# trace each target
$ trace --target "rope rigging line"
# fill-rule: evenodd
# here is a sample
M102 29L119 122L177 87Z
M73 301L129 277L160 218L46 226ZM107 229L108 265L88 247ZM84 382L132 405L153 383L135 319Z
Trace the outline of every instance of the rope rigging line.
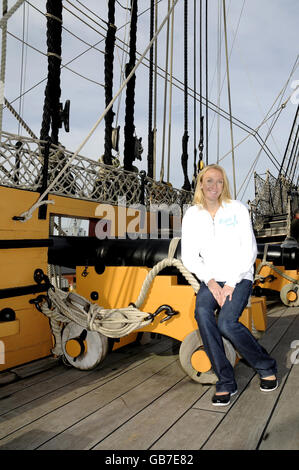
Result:
M205 5L205 54L206 64L205 69L206 75L205 73L206 94L206 100L208 100L208 48L208 0L206 0ZM206 120L205 124L206 128L206 165L208 165L208 113L208 108L206 105Z
M77 157L79 153L86 143L102 121L104 117L108 111L112 106L133 75L154 42L160 33L164 26L169 16L170 16L178 1L179 0L174 0L173 4L171 8L167 13L156 32L152 39L145 49L142 55L136 63L126 79L124 81L116 94L104 111L93 126L88 134L73 154L47 188L40 196L36 203L32 205L30 209L21 214L18 218L19 221L24 222L28 220L32 217L33 212L42 204L54 203L51 201L44 201L44 199L60 178L61 176L71 164L73 160Z
M220 88L221 78L221 50L222 46L221 33L221 28L222 20L221 22L222 14L222 4L221 0L219 0L218 7L218 30L217 53L217 68L218 66L217 83L218 86L217 91L217 106L220 106L220 98L221 92ZM218 113L217 116L217 158L216 163L219 164L220 152L220 117ZM211 129L212 130L216 114L214 114Z
M234 147L236 148L250 136L254 136L260 145L263 143L263 139L259 136L258 131L261 125L254 129L244 123L239 119L233 117L234 121L234 125L247 132L250 131L248 135L240 142ZM207 105L211 110L221 117L228 120L227 112L212 102L208 100ZM14 103L16 101L21 98L26 94L30 92L35 88L45 81L48 78L44 78L29 89L27 90L20 96L11 101L10 104ZM94 46L92 46L87 50L82 52L65 64L60 67L65 68L78 75L78 73L67 67L67 64L69 64L80 57ZM202 97L201 93L192 95L192 89L189 89L189 95L195 97L196 100L202 103ZM267 155L272 162L273 163L269 154L271 154L270 150L265 145L264 150ZM89 80L103 87L104 85L89 79L79 74L82 78ZM181 87L175 83L172 85L182 91L184 90ZM175 77L173 77L174 80L183 85L183 83ZM230 154L230 151L222 157L220 161ZM199 149L201 149L201 141L199 144ZM45 55L42 51L37 51L44 55ZM155 130L156 126L154 126L154 134ZM155 152L155 145L154 147L154 154ZM98 41L95 45L99 44ZM144 60L148 60L145 57ZM155 70L157 67L155 64ZM263 121L267 123L267 120ZM278 165L276 169L279 169ZM272 155L273 159L275 157ZM15 38L19 40L19 38ZM147 65L143 63L143 65ZM157 68L161 69L160 67ZM215 107L216 109L212 108Z
M253 173L260 157L263 150L263 147L261 147L258 152L257 156L254 161L248 173L239 189L237 193L237 197L240 192L246 181L247 179L247 184L245 188L242 196L241 199L242 200L244 196L248 186ZM265 141L266 142L272 131L282 111L282 107L279 112L276 116L275 120L273 120L271 126L268 130L268 132L266 136Z
M4 21L2 25L2 32L1 53L0 76L0 140L2 137L2 127L3 115L4 93L4 88L6 72L6 65L7 43L7 21ZM8 4L7 0L3 0L2 7L2 13L4 18L7 14L8 10Z
M199 51L200 59L199 57L200 63L199 69L200 75L200 87L199 94L200 116L200 129L199 146L198 144L199 150L199 169L198 167L199 171L203 165L203 160L204 138L204 134L203 130L204 126L204 117L202 111L202 105L203 107L202 100L203 96L202 95L202 0L200 0L200 14L199 21L200 27L199 36L200 34L199 43ZM196 90L194 93L194 97L196 97Z
M147 169L147 173L150 178L153 178L153 150L154 152L153 146L154 132L152 127L153 115L153 57L154 49L153 51L153 44L150 49L149 66L149 92L148 115L148 148ZM154 0L151 0L150 21L150 42L152 38L154 33L154 25L155 15Z
M21 59L21 63L20 70L21 68L20 79L20 83L19 94L22 95L23 90L25 87L26 72L27 58L27 47L25 51L25 49L24 45L25 39L25 35L27 35L27 41L28 43L28 38L29 12L29 8L27 8L27 17L25 20L26 10L26 3L23 3L23 13L22 36L22 41ZM24 105L24 98L19 101L19 107L18 114L20 117L23 113ZM21 124L19 120L18 129L18 133L20 136L21 132ZM27 30L26 27L26 23L27 25Z
M21 126L25 129L32 138L37 140L38 138L25 122L18 113L8 101L5 97L4 100L4 101L7 108L16 118ZM20 134L19 131L18 134Z
M90 46L89 49L80 54L65 64L61 64L61 69L65 68L74 74L79 76L84 79L102 87L104 87L103 84L91 79L68 67L68 64L76 60L80 57L85 53L92 49L94 49L104 54L104 51L96 49L95 45L90 45L85 41L81 39L83 43ZM12 33L8 31L7 34L11 36L18 41L22 43L31 49L46 57L50 54L45 53L28 43L29 42L24 41ZM11 102L14 102L24 97L28 93L48 79L46 77L38 82L29 89L24 92L17 97ZM63 27L67 31L78 39L80 39L72 33Z
M26 0L17 0L15 4L12 6L10 10L7 10L7 0L3 0L3 11L2 9L3 14L2 18L0 20L0 26L1 28L6 27L7 22L8 20L16 11L23 3Z
M174 28L174 10L172 11L171 22L171 30L170 37L171 35L170 56L170 72L169 95L169 114L168 121L169 119L168 128L168 147L167 168L167 183L171 182L170 181L170 171L171 149L171 140L172 118L172 89L173 79L172 81L173 73L173 50Z
M196 4L196 0L194 0L193 7L193 15L194 19L193 26L193 70L194 68L193 77L193 82L194 96L196 93L196 58L197 30L196 25L197 21ZM193 141L194 152L193 165L193 173L192 186L194 187L197 175L197 169L196 165L197 155L197 150L196 146L197 138L197 125L196 112L197 114L196 105L196 99L193 98L193 122L194 128L193 132L194 136Z
M184 134L182 140L182 149L181 162L183 171L184 179L184 183L182 187L183 190L190 191L191 189L191 185L188 176L188 138L189 140L188 131L188 0L184 0Z
M255 136L256 138L258 137L256 136ZM266 147L265 150L266 152ZM29 2L29 4L30 4L30 3ZM85 78L86 78L86 77L85 76ZM102 86L103 86L103 85L102 84ZM176 85L175 84L175 86L176 86ZM24 96L24 95L23 94L23 96ZM219 117L219 114L218 115ZM268 156L269 156L269 155L268 154Z
M91 13L101 21L107 26L107 21L106 21L98 15L93 11L90 9L83 3L80 0L76 0L78 4L79 4L83 7L88 11ZM120 3L116 0L116 1L121 7ZM123 7L124 9L126 8L124 7ZM83 14L85 13L83 12L82 12Z
M83 20L82 16L80 16L76 15L73 11L69 9L64 5L64 10L68 11L69 13L78 19L87 26L98 34L104 38L105 38L105 34L101 32L94 27L89 24L85 21ZM93 19L88 16L87 14L82 12L79 8L75 6L68 0L65 0L69 3L77 10L93 22L99 27L103 29L105 32L106 33L107 31L104 26L103 26L97 22ZM107 24L106 21L105 24Z
M167 21L166 34L166 44L165 61L165 65L164 92L163 115L163 124L161 150L161 158L160 177L160 181L161 183L164 179L164 168L165 146L165 142L166 114L167 92L168 79L167 81L167 77L168 73L169 51L169 17ZM168 11L170 7L170 0L168 0Z
M134 136L135 128L134 120L135 94L136 76L134 72L128 82L126 89L125 115L124 138L124 156L123 161L125 170L129 171L133 171L133 162L135 159L135 140ZM135 66L136 58L137 24L137 20L138 4L137 0L131 0L131 14L130 37L129 61L126 65L125 72L125 76L127 77Z
M298 105L294 120L292 126L291 130L287 144L279 173L280 175L284 169L284 174L287 175L289 170L289 167L293 149L294 149L295 144L298 133L298 129L299 119L298 121L299 115L299 105ZM290 149L292 142L292 137L294 133L296 125L297 123L297 134L293 142L293 148L291 151ZM290 153L287 163L286 167L285 168L285 163L288 153Z
M267 146L261 137L259 136L258 131L265 123L276 115L276 113L281 112L287 105L292 96L293 92L292 92L284 102L269 116L268 115L281 94L284 88L279 92L279 93L273 104L271 106L266 116L258 126L254 129L250 128L250 132L237 144L234 146L234 150L235 149L251 136L255 137L256 139L258 136L264 145L264 152L266 148L267 150ZM278 171L280 167L279 165L278 167L279 163L274 157L275 162L269 157L269 154L266 153L267 155L270 159L275 167L276 167ZM232 151L228 151L225 155L221 157L219 161L221 161L228 156L231 152ZM295 90L299 87L299 85L298 85ZM277 163L277 167L275 163L276 161Z
M154 117L153 134L154 132L153 139L153 178L156 179L157 154L157 92L158 80L157 81L158 74L158 43L159 42L155 41L154 46ZM154 30L156 34L158 27L158 6L159 2L155 1L155 21Z
M48 78L46 87L41 128L40 133L40 140L47 140L51 126L51 142L58 145L58 138L60 123L60 107L59 107L61 91L60 84L60 68L62 48L61 44L62 38L62 0L47 0L47 33L48 65Z
M122 80L123 80L125 76L124 66L125 58L125 54L129 52L123 48L120 48L116 47L116 53L119 61L120 69L119 86L121 86ZM130 8L126 8L126 15L125 22L124 37L123 44L127 44L126 38L127 36L127 26L130 22L127 22L127 17L128 11L132 10ZM116 126L118 126L119 117L121 102L122 95L121 94L118 100L116 116ZM121 49L122 53L121 58L121 61L119 57L119 53L118 49ZM127 6L129 1L130 0L127 0Z
M96 45L98 44L104 40L104 38L100 41L94 45L92 45L90 44L81 37L75 34L63 25L63 30L74 37L81 42L89 46L89 48L93 48L94 49L103 54L105 53L104 51L96 48ZM26 1L26 3L31 7L34 9L43 16L46 16L46 14L41 10L27 0ZM89 49L88 50L84 52L88 52ZM81 55L80 53L79 58ZM73 59L74 60L77 58Z
M105 104L107 107L113 96L113 70L114 52L116 28L115 23L115 0L109 0L108 5L108 29L106 38L104 67L105 81ZM103 160L106 165L112 165L112 128L114 116L112 106L105 116L104 156Z
M217 56L216 63L210 87L210 95L213 88L214 80L217 71L217 106L220 107L220 100L223 87L225 82L226 76L226 70L221 83L221 60L222 38L221 22L222 14L222 0L219 0L218 7L218 22L217 45ZM217 114L217 163L219 162L220 150L220 117L218 113L213 115L212 123L209 132L209 136L210 138L214 125L216 116ZM243 12L246 0L243 0L243 4L240 12L236 28L233 32L233 36L232 43L230 48L228 61L230 62L230 60L235 43L240 24L241 19ZM228 19L231 1L227 10L226 17Z
M229 72L228 53L227 36L226 13L226 7L225 0L223 0L223 9L224 29L225 43L226 65L227 82L228 94L229 112L230 116L230 130L231 144L232 150L231 148L232 157L233 177L233 181L234 197L236 200L236 182L235 167L234 148L233 131L232 116L231 101L230 78Z
M226 119L230 119L227 117L228 113L226 111L220 108L209 100L206 100L206 105L214 112ZM81 75L66 66L75 60L76 60L105 39L102 39L86 50L79 54L64 65L61 65L62 68L65 67L72 72L80 76ZM240 120L234 117L234 125L237 126L246 131L249 129L253 132L254 130ZM174 86L180 90L184 91L184 84L180 80L173 76L173 79L178 83L173 83ZM192 89L188 88L188 94L196 99L201 102L202 93L198 94L194 94ZM28 93L41 84L46 78L37 83L29 89L24 92L22 96ZM155 73L162 77L162 75L157 72L157 69L164 70L155 63ZM105 86L86 77L82 76L84 78L101 86ZM20 96L11 101L11 104L22 97ZM34 8L36 8L31 3L27 1L28 4ZM146 12L149 9L145 9L139 16ZM156 2L156 8L160 1L162 0ZM124 42L117 38L116 39L123 43ZM145 66L148 66L143 62L141 63ZM182 88L177 84L181 84L183 86ZM145 56L144 61L148 60ZM120 46L116 44L117 47L120 48ZM137 55L141 56L140 55L137 51ZM39 9L38 11L43 14ZM243 129L242 125L246 128ZM120 26L119 30L122 28ZM45 54L40 51L40 53ZM156 127L154 125L154 130ZM19 38L16 39L20 40ZM156 41L155 46L156 48Z

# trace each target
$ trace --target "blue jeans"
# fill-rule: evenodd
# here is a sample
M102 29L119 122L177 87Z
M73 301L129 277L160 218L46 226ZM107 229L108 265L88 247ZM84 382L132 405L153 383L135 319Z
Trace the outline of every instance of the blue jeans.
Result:
M238 320L247 304L252 290L252 281L244 279L235 286L231 301L226 300L220 311L217 319L214 312L219 305L206 285L202 282L197 295L195 313L195 318L198 324L204 347L207 354L210 360L214 371L218 378L216 385L216 392L234 392L237 388L234 376L234 371L232 366L226 357L222 339L222 336L230 341L233 346L248 363L250 366L254 368L261 378L276 374L277 370L276 361L268 355L267 351L260 345L248 329L241 323ZM224 283L220 282L218 283L222 288Z

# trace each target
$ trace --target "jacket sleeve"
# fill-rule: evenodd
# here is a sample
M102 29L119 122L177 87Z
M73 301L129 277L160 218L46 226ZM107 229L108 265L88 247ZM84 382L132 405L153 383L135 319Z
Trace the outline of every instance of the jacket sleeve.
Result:
M196 275L199 280L203 281L207 284L213 277L212 273L206 267L203 260L200 255L200 230L197 229L198 225L196 218L196 213L194 210L194 206L191 206L186 212L183 218L182 223L181 250L181 255L182 261L185 267L191 272Z
M226 281L226 284L233 287L244 278L246 274L252 270L256 259L257 253L257 246L256 241L251 222L249 213L247 208L240 202L240 207L238 217L240 240L241 253L237 260L236 259L235 266L229 271L232 273Z

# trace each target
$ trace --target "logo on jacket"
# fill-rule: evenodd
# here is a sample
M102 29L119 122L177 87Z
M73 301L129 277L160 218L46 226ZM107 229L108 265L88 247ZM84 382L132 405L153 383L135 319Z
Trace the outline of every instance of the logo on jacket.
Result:
M233 217L223 218L222 217L219 221L220 224L223 224L227 226L233 226L233 227L238 224L238 222L235 214Z

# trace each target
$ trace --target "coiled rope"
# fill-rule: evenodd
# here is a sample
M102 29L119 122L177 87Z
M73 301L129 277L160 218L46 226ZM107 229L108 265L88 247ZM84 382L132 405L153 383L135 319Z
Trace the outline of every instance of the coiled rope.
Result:
M152 282L159 272L165 268L171 266L175 266L181 273L193 288L196 294L199 289L199 284L195 277L186 269L182 262L174 257L175 251L180 238L173 238L170 243L167 257L155 265L148 273L143 283L138 299L127 307L111 309L106 309L96 304L92 304L86 299L78 294L74 295L67 293L55 287L48 290L48 299L40 305L40 310L49 318L52 331L55 338L55 347L52 352L58 355L62 354L61 339L61 331L64 323L74 322L86 329L92 331L96 331L110 338L119 338L150 324L153 319L153 315L139 310L145 300Z

